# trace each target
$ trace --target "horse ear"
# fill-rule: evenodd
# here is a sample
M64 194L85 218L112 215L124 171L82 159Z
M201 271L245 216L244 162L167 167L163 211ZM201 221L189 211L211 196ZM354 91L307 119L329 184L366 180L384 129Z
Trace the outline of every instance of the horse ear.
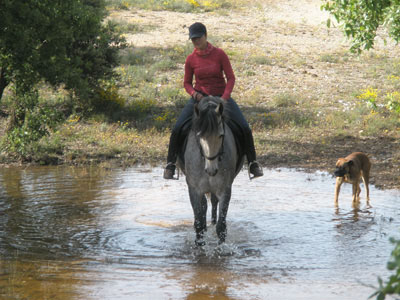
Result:
M215 110L217 114L222 115L223 111L223 105L220 103L219 103L216 108L216 110Z
M199 113L198 103L195 103L194 107L194 111L196 116L199 116L200 112Z

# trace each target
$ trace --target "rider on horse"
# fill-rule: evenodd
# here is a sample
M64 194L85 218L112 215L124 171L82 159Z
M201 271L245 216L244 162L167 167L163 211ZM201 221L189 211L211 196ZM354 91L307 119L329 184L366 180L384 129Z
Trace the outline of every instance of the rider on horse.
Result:
M249 171L253 176L253 178L263 176L262 168L256 160L256 155L252 132L238 105L230 96L235 83L235 76L228 57L222 49L213 46L207 40L207 32L206 27L202 23L196 22L189 27L189 39L191 39L194 46L194 50L187 58L185 64L184 86L186 91L191 97L181 113L172 131L168 150L167 165L164 171L163 178L172 180L175 172L177 156L180 148L184 142L190 128L195 103L199 101L204 97L209 95L218 96L225 100L224 111L229 117L228 125L231 129L236 137L242 153L246 155L248 163ZM195 84L193 87L193 75L195 78Z

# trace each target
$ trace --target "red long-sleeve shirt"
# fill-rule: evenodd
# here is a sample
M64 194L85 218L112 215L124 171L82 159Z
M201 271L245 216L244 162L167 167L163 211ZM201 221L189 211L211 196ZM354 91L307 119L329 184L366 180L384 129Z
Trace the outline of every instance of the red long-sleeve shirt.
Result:
M235 76L228 57L222 49L215 47L208 43L207 49L203 51L194 50L187 58L185 64L184 87L188 94L192 95L196 90L204 93L208 95L219 96L226 100L230 98L235 82ZM195 78L195 84L193 88L193 74ZM224 74L225 74L226 80L225 82Z

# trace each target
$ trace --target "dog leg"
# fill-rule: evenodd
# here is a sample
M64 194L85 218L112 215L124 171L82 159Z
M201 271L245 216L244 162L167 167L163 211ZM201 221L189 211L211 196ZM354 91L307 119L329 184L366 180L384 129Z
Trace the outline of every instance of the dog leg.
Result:
M335 189L335 193L334 200L336 207L338 204L338 199L341 186L343 182L343 178L341 177L337 177L336 180Z
M369 198L369 174L364 173L362 177L366 192L366 196L367 202L368 203L370 199Z
M359 182L357 185L357 201L360 201L360 195L361 191L360 184Z
M358 194L359 185L355 180L354 183L352 185L352 200L354 204L357 200L358 195L357 192Z

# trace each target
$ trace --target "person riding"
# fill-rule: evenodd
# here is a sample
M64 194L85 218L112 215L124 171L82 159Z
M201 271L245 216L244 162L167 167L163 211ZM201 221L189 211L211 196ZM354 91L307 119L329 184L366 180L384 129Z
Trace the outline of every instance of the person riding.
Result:
M186 91L191 97L183 109L171 133L168 151L167 164L163 175L164 179L173 179L175 173L176 165L175 165L179 149L188 133L191 123L195 103L199 101L206 96L216 96L221 97L224 101L224 113L229 117L228 125L238 139L243 151L247 158L249 171L253 176L253 178L263 176L262 168L256 160L256 155L253 137L250 127L237 104L231 97L231 93L235 83L235 76L229 58L223 50L214 46L207 41L207 30L204 24L197 22L189 26L189 36L194 46L193 52L186 58L184 78L184 87ZM193 87L193 75L195 78L195 84Z

